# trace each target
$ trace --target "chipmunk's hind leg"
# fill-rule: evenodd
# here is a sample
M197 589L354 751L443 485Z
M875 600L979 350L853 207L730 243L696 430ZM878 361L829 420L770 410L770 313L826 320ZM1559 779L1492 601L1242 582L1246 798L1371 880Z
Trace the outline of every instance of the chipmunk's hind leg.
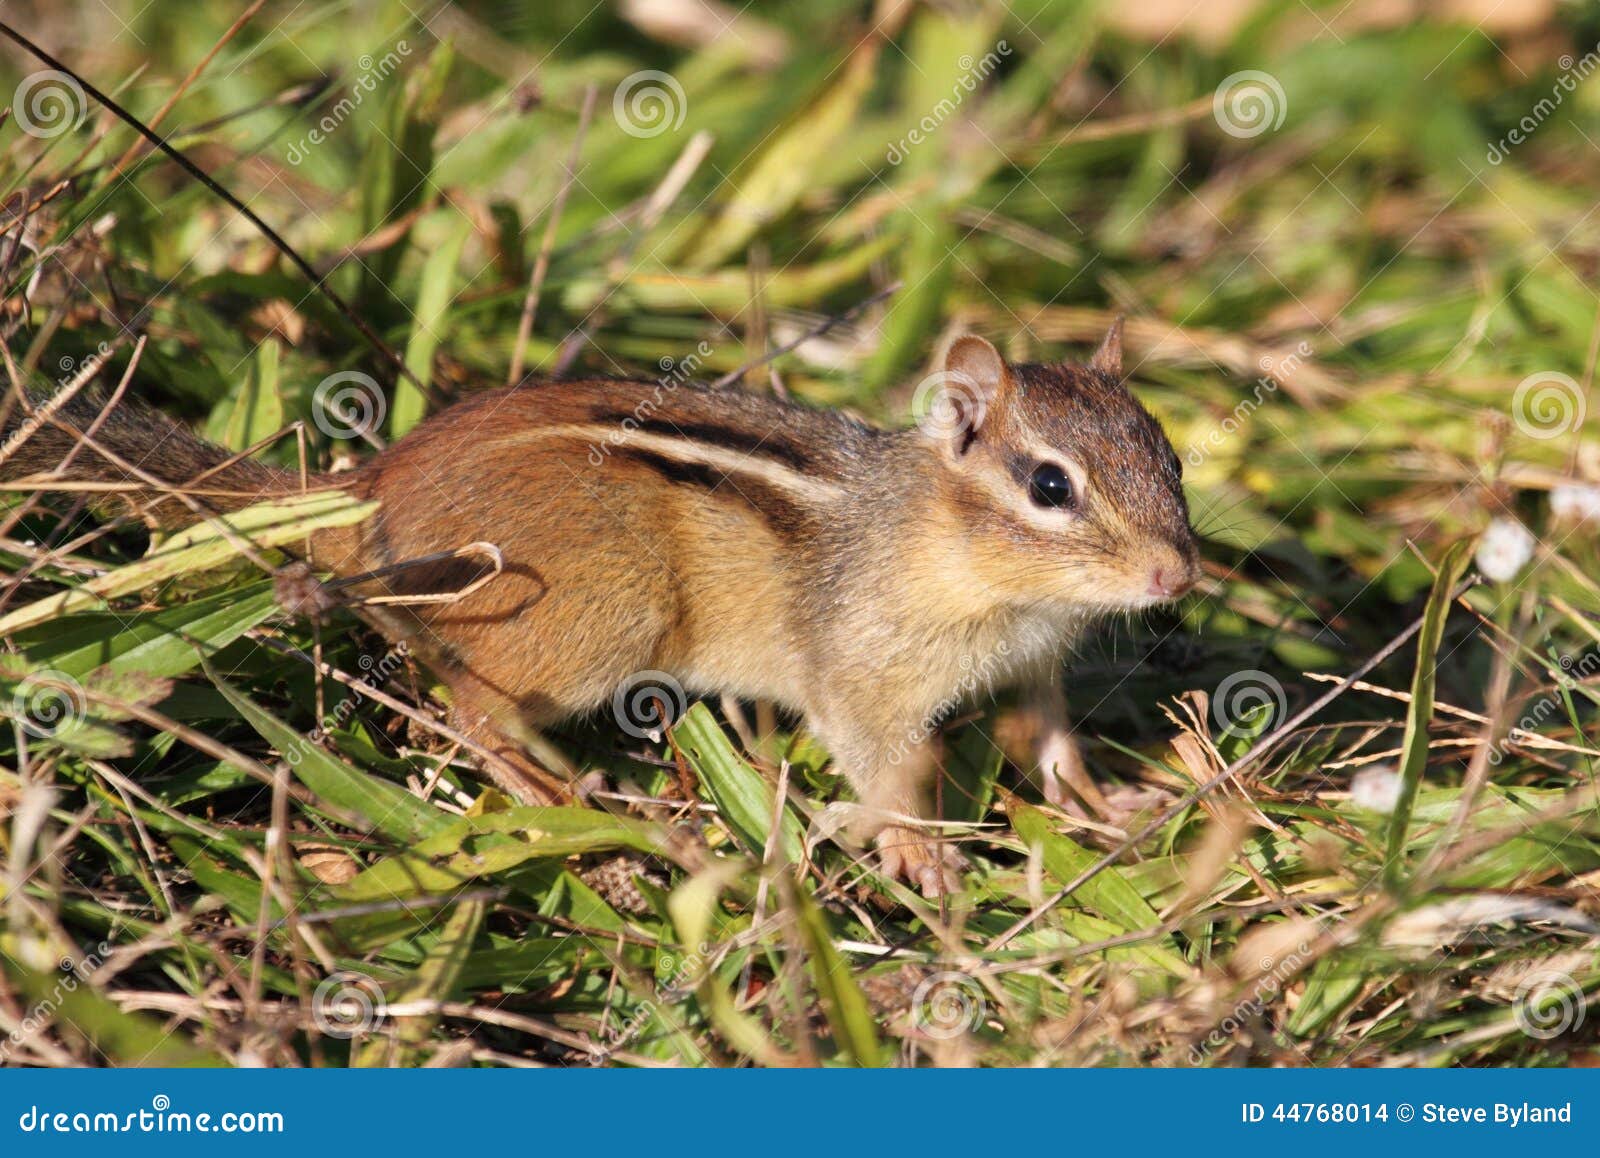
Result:
M489 618L503 629L490 632L468 617L483 613L473 598L433 621L450 642L447 661L434 667L444 675L452 695L454 725L498 758L485 763L498 784L527 803L549 803L552 796L569 797L572 771L560 753L542 743L537 731L602 708L611 713L619 691L643 680L654 686L661 640L670 625L672 610L661 585L636 587L625 599L597 603L578 576L567 577L555 567L549 588L540 599L522 602L502 618ZM668 704L668 711L682 710L682 703ZM626 699L631 710L638 697Z
M488 753L483 758L484 769L498 786L524 804L545 805L563 803L571 798L570 786L563 776L544 767L528 751L527 734L530 724L521 704L466 670L457 670L446 677L451 694L450 725Z

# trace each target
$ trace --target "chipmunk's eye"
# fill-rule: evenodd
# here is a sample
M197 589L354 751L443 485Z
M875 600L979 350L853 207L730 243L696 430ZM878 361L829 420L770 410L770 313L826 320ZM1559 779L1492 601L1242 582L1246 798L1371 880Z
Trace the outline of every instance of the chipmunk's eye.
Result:
M1071 508L1075 501L1072 483L1062 468L1054 463L1042 462L1035 467L1029 479L1029 495L1033 502L1039 506L1051 508Z

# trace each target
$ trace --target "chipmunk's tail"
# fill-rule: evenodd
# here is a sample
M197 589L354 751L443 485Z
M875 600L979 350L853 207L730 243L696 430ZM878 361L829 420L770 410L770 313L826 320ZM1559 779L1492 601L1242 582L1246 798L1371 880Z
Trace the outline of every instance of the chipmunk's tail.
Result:
M38 490L79 490L83 484L103 484L90 497L92 507L131 512L154 528L173 529L192 524L208 513L224 513L300 489L295 474L245 458L236 459L229 451L201 440L186 428L138 402L123 400L106 413L102 402L80 395L56 406L50 399L30 398L26 407L13 403L0 426L0 481L36 483ZM184 502L175 491L189 496L194 505Z

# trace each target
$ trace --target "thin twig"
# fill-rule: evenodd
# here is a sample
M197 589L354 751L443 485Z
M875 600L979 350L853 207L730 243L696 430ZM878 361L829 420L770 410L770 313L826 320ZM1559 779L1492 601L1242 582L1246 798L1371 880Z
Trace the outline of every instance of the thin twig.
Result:
M495 767L503 767L504 761L489 749L446 724L431 718L424 712L375 687L324 662L318 661L297 648L252 632L252 638L273 651L302 660L324 675L401 714L444 738L469 750ZM558 796L568 790L569 786L552 778L540 786Z
M1236 778L1240 772L1274 751L1300 726L1346 692L1397 651L1421 629L1424 617L1418 616L1415 620L1335 686L1293 715L1249 751L1211 778L1199 785L1082 872L1051 898L1038 906L987 944L988 952L1000 949L1087 882L1113 865L1181 813L1222 785ZM1479 581L1473 576L1460 585L1452 596L1453 601Z
M113 99L6 23L0 20L0 32L48 66L69 76L90 96L143 136L209 190L241 214L311 282L313 288L327 299L380 355L384 357L400 375L415 386L432 405L442 405L442 400L435 390L411 371L400 357L284 238L246 204L207 174L185 154L147 127Z
M827 318L807 332L718 378L712 384L713 389L723 388L738 380L751 370L759 367L796 348L805 342L824 335L837 326L851 321L867 309L897 292L903 283L896 281L842 313Z
M714 140L711 134L702 130L695 133L658 185L646 199L635 231L610 264L617 272L579 329L564 341L551 374L559 378L570 368L605 316L605 308L627 276L627 264L641 243L680 194L709 152Z
M577 129L562 181L554 200L523 304L507 384L516 385L522 378L527 344L530 338L543 284L546 278L557 232L571 188L575 180L584 142L596 100L598 88L591 83L586 90Z
M219 53L242 29L264 5L265 0L256 0L239 16L195 66L150 119L147 127L153 130L160 124ZM107 181L115 180L141 149L141 142L135 141L113 165Z
M66 386L26 416L12 434L0 448L0 465L6 461L44 425L53 421L53 417L94 378L111 355L125 340L125 335L118 335L104 351L98 351L87 358ZM27 407L27 399L24 393L21 400Z

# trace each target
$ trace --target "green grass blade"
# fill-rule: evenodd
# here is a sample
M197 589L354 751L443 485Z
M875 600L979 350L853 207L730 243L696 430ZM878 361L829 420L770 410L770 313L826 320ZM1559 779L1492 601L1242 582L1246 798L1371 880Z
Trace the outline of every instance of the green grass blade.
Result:
M1434 711L1438 653L1454 590L1467 566L1470 543L1460 541L1451 548L1439 568L1425 608L1423 624L1418 636L1417 657L1411 687L1411 699L1406 716L1399 773L1401 780L1400 794L1389 823L1385 864L1385 882L1393 890L1401 885L1404 870L1404 850L1411 814L1428 757L1429 746L1428 730Z
M321 749L234 689L207 665L207 672L216 688L252 727L289 761L296 777L317 796L340 811L361 819L373 830L403 844L410 844L448 828L450 818L400 787L359 771Z
M415 307L413 324L404 359L406 366L420 381L429 382L433 375L433 358L439 344L447 332L450 309L456 293L457 268L465 244L472 231L471 221L462 220L451 229L444 242L430 254L423 269L419 294ZM412 382L402 380L396 383L390 417L391 430L395 436L403 435L420 421L426 410L426 400Z
M170 678L182 674L276 613L278 606L270 580L150 612L124 616L91 614L60 618L18 634L14 642L32 664L82 679L98 667Z
M726 822L753 857L761 860L774 817L775 788L739 756L706 706L697 702L673 727L673 740L679 745ZM781 814L781 851L790 864L801 860L803 833L799 820L786 805Z
M248 507L225 517L234 534L231 538L207 522L178 532L140 561L115 570L21 608L0 619L0 636L73 612L102 609L109 599L129 595L180 575L211 570L241 554L233 538L240 538L260 549L302 540L317 530L346 526L363 521L378 509L377 502L361 502L340 491L318 491Z
M845 1057L855 1065L874 1067L883 1064L884 1054L870 1007L850 967L834 944L822 911L798 890L791 890L790 896L797 915L800 935L806 947L811 975L836 1043Z

